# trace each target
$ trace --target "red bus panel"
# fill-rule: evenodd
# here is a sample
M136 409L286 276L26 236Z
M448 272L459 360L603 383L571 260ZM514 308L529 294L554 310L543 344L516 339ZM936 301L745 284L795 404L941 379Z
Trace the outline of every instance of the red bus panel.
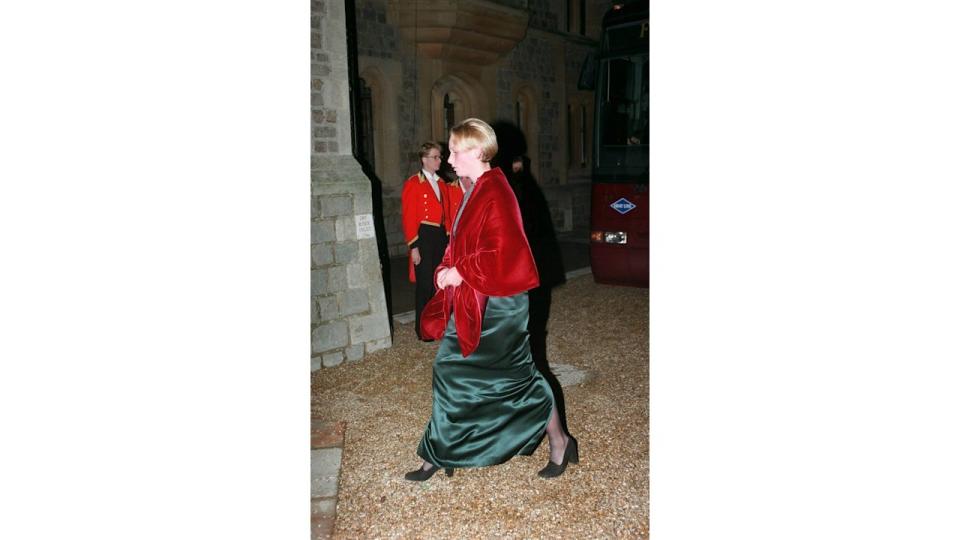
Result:
M590 256L593 276L597 283L643 287L649 287L649 193L645 186L631 183L594 183L592 187ZM625 233L625 243L619 243L623 237L619 233ZM605 237L610 237L608 242Z

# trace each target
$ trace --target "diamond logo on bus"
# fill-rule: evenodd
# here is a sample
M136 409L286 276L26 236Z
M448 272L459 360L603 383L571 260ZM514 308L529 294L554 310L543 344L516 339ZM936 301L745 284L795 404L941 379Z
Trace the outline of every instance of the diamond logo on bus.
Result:
M625 214L636 208L636 205L631 202L625 198L620 198L609 206L621 214Z

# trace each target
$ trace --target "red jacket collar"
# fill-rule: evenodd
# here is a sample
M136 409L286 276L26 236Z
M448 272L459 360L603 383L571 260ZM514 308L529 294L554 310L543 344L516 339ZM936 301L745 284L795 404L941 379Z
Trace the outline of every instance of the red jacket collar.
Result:
M482 183L486 180L493 177L499 175L503 176L503 174L499 167L492 167L492 168L483 173L479 178L475 180L473 187L475 189Z

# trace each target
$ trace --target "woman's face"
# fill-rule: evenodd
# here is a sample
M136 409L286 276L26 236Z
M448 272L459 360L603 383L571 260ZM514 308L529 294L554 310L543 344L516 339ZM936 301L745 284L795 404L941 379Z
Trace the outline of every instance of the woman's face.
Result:
M480 158L481 149L478 147L468 150L462 150L460 145L451 138L448 143L450 151L448 162L453 168L457 175L467 177L476 180L482 172L482 162Z

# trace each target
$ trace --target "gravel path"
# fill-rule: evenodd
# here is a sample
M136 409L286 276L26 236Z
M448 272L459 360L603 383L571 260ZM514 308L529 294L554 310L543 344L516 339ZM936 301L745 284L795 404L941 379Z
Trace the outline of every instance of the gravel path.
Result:
M584 383L564 388L568 425L580 444L580 465L570 465L564 475L554 480L541 480L535 474L548 460L548 444L544 441L531 457L519 456L503 465L477 469L459 469L451 479L439 474L422 484L404 481L402 474L419 466L416 449L431 410L431 367L437 344L416 342L412 324L396 325L393 347L369 355L362 361L316 371L312 377L312 416L323 420L346 421L335 538L647 538L649 518L648 419L648 289L596 285L588 274L555 289L548 336L548 359L554 363L571 364L590 373Z

